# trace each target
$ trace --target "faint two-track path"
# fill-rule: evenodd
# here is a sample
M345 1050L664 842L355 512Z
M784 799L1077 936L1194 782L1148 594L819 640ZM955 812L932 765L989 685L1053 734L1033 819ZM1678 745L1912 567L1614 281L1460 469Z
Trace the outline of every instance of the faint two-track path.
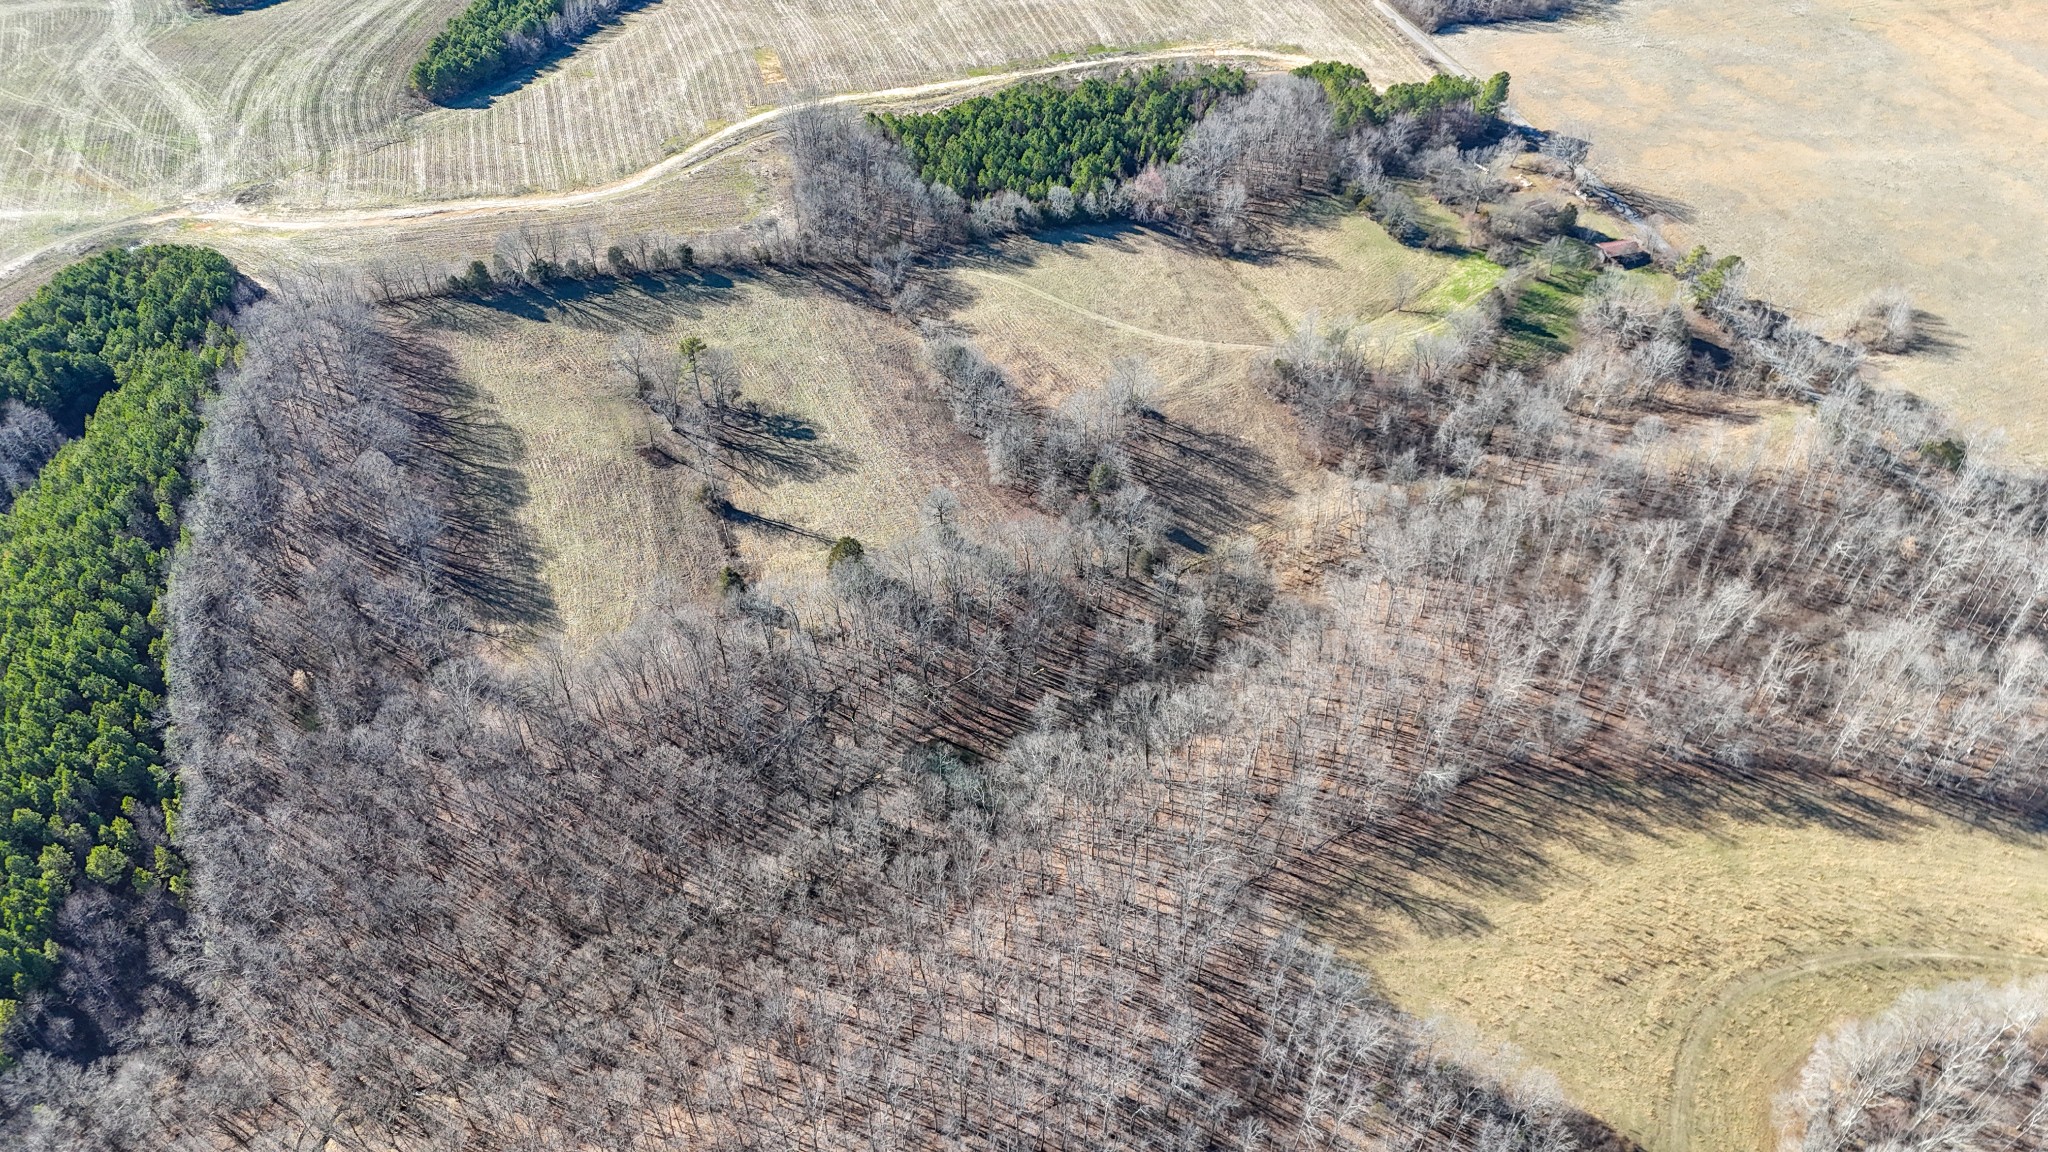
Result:
M1741 1008L1797 979L1863 967L1905 963L1941 962L1990 965L2008 965L2018 968L2048 970L2048 956L1983 951L1892 948L1862 948L1814 956L1751 975L1727 986L1709 1007L1689 1023L1673 1074L1673 1093L1662 1152L1690 1152L1701 1069L1717 1034Z
M962 275L1026 293L1068 312L1113 329L1135 335L1150 341L1175 346L1237 352L1269 352L1272 344L1233 343L1178 336L1137 326L1091 310L1043 289L1015 278L984 270L962 269Z

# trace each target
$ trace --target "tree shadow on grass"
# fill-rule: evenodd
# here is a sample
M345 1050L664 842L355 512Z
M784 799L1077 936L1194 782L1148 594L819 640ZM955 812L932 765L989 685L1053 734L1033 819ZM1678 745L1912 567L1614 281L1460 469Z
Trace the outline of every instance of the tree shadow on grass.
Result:
M775 535L801 538L824 544L832 543L833 538L790 522L775 519L725 504L718 512L720 518L733 525L759 530Z
M2026 835L2048 829L2040 813L2002 808L1953 792L1913 789L1833 774L1816 765L1796 762L1739 770L1679 762L1637 746L1622 754L1508 765L1459 785L1437 808L1414 808L1379 828L1345 837L1319 861L1313 883L1323 886L1321 898L1305 899L1324 931L1369 945L1389 940L1398 925L1435 937L1482 933L1494 927L1481 907L1491 897L1536 900L1561 877L1556 854L1567 849L1602 858L1626 858L1616 832L1656 838L1678 831L1716 833L1732 825L1817 826L1882 843L1926 826L1928 810L2004 835ZM1309 877L1300 876L1301 896L1313 893Z
M482 310L534 323L562 323L582 330L651 332L665 329L678 317L696 318L707 307L724 302L740 282L720 272L700 274L640 275L555 281L545 286L513 289L466 301L469 313Z
M1911 355L1926 355L1944 359L1951 359L1964 349L1965 345L1956 329L1942 316L1924 309L1914 309L1914 335L1905 351Z
M819 427L804 418L748 401L718 409L708 433L719 449L722 460L737 473L757 485L788 480L815 481L851 472L857 463L853 452L823 439Z
M1199 429L1148 410L1122 443L1134 476L1169 513L1174 522L1167 533L1174 542L1196 553L1206 552L1216 539L1242 533L1267 519L1274 505L1295 495L1281 479L1271 457L1245 441L1226 434Z
M1697 210L1685 201L1626 184L1609 183L1605 185L1607 191L1642 217L1661 216L1678 223L1686 224L1695 223L1698 218Z
M539 574L544 551L519 513L531 496L522 466L526 446L517 431L502 422L484 396L461 376L455 364L437 344L405 331L395 341L400 355L396 366L419 405L424 426L422 449L440 456L441 471L455 480L457 491L456 506L449 518L445 565L453 592L477 618L526 639L558 629L561 622L552 591Z
M1502 28L1516 30L1534 30L1549 27L1568 27L1601 22L1620 0L1571 0L1551 12L1515 18L1444 24L1433 31L1432 36L1449 37L1468 30L1482 30L1488 28Z
M580 34L548 49L530 63L489 85L434 103L444 108L473 110L489 108L500 98L519 90L544 74L558 70L566 60L581 48L617 28L630 13L652 5L657 0L620 0L617 9ZM280 0L261 0L262 3L274 3Z

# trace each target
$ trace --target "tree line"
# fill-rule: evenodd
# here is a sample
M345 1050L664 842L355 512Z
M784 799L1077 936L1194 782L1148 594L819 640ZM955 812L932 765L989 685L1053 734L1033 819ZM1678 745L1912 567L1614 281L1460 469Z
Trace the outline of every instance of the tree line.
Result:
M1049 139L1072 128L1089 141L1120 139L1110 127L1067 108L1065 89L1039 84L1014 100L1030 114L1009 116L1006 94L965 102L963 112L866 122L840 108L808 109L792 117L783 137L794 167L794 218L773 244L785 260L818 264L866 264L877 285L901 285L907 264L971 240L986 240L1075 219L1131 219L1169 227L1228 251L1258 246L1289 209L1306 198L1346 193L1392 219L1403 197L1389 180L1413 175L1460 188L1494 157L1476 152L1512 144L1499 117L1508 91L1505 73L1481 83L1450 77L1378 91L1353 67L1322 63L1304 75L1272 77L1238 90L1205 90L1185 107L1192 121L1178 131L1178 147L1126 150L1114 166L1092 166L1087 190L1058 182L1071 154L1042 144L1010 150L1003 137L1014 119ZM1081 108L1117 108L1109 93L1149 84L1157 101L1176 84L1194 84L1163 68L1098 84ZM1494 180L1485 192L1498 199L1506 186Z
M474 0L435 35L409 73L413 90L431 101L446 102L497 82L541 58L549 50L569 43L632 6L632 0Z
M1425 82L1397 83L1382 91L1375 89L1364 70L1343 62L1320 61L1294 69L1293 75L1321 83L1331 103L1336 127L1343 132L1360 126L1382 124L1399 115L1421 115L1467 103L1481 117L1495 117L1505 105L1511 77L1505 72L1497 73L1484 82L1441 72Z
M108 253L68 268L0 325L0 379L11 393L40 407L26 410L13 402L0 436L34 441L43 455L59 417L84 420L83 434L54 452L0 520L0 803L13 817L0 830L6 868L0 910L0 1018L13 1018L24 1000L36 1002L9 1033L43 1032L89 1053L103 1040L90 1030L71 1037L75 1022L58 1003L47 1014L39 1008L59 974L58 920L77 887L105 886L126 902L158 906L182 884L182 866L168 845L176 814L177 788L162 756L163 640L160 601L189 486L187 467L209 378L230 352L232 336L215 321L233 294L234 269L219 255L203 249L158 247Z
M1320 64L1307 75L1269 77L1254 84L1233 69L1157 69L1074 86L1032 85L922 117L864 117L843 108L809 108L790 116L781 135L793 167L792 213L712 235L684 237L639 233L606 239L593 230L521 226L501 238L490 256L457 267L369 265L365 288L376 300L394 302L531 289L595 278L779 266L857 272L855 283L904 315L914 314L928 287L918 268L964 245L1078 220L1138 220L1228 251L1258 248L1297 203L1314 197L1340 196L1368 211L1405 244L1452 244L1397 181L1420 180L1447 203L1470 207L1505 197L1510 187L1496 170L1528 142L1500 121L1509 79L1503 73L1482 84L1449 76L1379 91L1351 66ZM963 168L989 164L1009 174L1000 182L959 179L988 193L970 198L945 180L929 179L899 133L923 131ZM1572 218L1554 209L1499 216L1503 259L1572 227ZM1070 185L1072 162L1087 148L1108 148L1091 186ZM1019 117L1039 146L1006 152L1004 109Z
M1521 20L1545 20L1557 18L1594 7L1595 0L1395 0L1396 7L1425 30L1434 32L1449 26L1461 24L1480 24Z

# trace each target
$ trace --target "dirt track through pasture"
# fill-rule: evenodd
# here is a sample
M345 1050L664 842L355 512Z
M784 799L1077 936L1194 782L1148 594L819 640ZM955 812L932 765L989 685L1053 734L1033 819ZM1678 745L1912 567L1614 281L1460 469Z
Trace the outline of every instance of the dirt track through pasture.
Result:
M1711 1046L1728 1021L1748 1005L1802 978L1835 976L1854 969L1922 964L1947 965L1982 965L1994 969L2007 966L2015 972L2048 970L2048 956L1930 949L1865 948L1810 957L1755 974L1728 986L1710 1008L1691 1021L1672 1077L1673 1101L1663 1146L1664 1152L1691 1152L1701 1076Z
M682 176L772 132L780 121L799 111L820 106L897 104L1087 70L1179 60L1255 61L1286 68L1310 62L1308 57L1288 53L1210 45L1107 56L916 85L833 95L771 108L715 132L671 156L627 176L592 187L559 192L449 200L428 200L363 210L262 212L214 202L192 203L110 222L18 255L0 264L0 280L13 275L50 251L79 248L94 238L138 226L161 226L187 221L285 233L343 230L434 219L460 219L535 212L590 205L627 196L664 180ZM206 127L202 116L195 130ZM211 136L202 137L211 149Z

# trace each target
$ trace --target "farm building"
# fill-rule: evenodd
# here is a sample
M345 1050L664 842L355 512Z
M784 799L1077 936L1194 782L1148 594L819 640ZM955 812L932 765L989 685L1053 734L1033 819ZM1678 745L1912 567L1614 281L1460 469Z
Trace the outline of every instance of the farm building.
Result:
M1594 245L1603 263L1625 268L1634 268L1649 262L1649 256L1638 241L1624 239L1599 242Z

